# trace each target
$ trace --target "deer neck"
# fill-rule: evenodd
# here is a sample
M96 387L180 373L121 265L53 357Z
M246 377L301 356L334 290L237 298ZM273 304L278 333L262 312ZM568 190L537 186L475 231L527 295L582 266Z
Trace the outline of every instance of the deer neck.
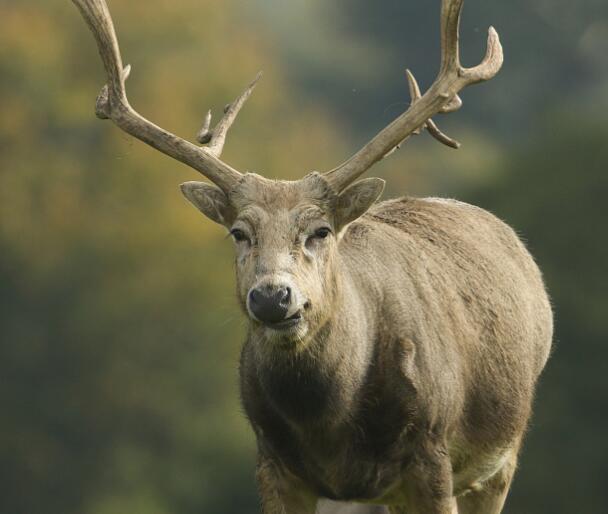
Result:
M356 406L357 394L363 383L372 359L373 344L376 334L368 307L358 291L355 282L345 269L341 274L335 298L333 314L304 347L295 351L276 349L270 351L261 344L257 350L258 375L266 398L287 420L296 425L334 425L348 419Z

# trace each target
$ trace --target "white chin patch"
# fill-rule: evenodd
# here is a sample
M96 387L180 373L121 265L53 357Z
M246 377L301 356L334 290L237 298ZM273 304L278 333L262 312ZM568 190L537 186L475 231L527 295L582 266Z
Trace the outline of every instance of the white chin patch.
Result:
M308 328L306 321L302 320L298 324L288 328L280 329L267 326L264 327L264 335L267 340L274 342L295 342L302 341L307 334Z

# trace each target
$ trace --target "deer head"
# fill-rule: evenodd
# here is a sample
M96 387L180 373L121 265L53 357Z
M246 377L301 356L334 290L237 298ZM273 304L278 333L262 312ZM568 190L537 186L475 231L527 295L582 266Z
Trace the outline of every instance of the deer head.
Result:
M229 230L235 242L239 300L252 321L252 329L262 332L268 340L304 340L322 326L340 289L339 243L347 225L363 215L379 198L385 182L377 178L356 181L360 176L376 163L397 149L403 141L425 129L437 140L456 149L460 144L442 133L432 119L436 114L455 111L463 105L458 94L466 86L491 79L500 70L503 60L502 48L495 30L490 27L486 57L474 68L461 67L459 55L459 22L464 0L443 0L441 15L442 58L438 77L423 96L414 77L408 69L407 75L412 99L410 108L381 131L357 153L335 169L322 173L314 172L297 181L272 181L252 173L242 174L220 159L228 131L259 80L260 74L235 101L227 107L219 123L212 129L210 112L197 136L198 146L174 135L146 120L129 105L125 85L131 67L124 68L112 20L105 0L72 0L79 9L95 37L108 79L97 100L96 111L98 117L111 120L123 130L160 151L194 168L213 183L189 182L181 185L184 196L206 216Z

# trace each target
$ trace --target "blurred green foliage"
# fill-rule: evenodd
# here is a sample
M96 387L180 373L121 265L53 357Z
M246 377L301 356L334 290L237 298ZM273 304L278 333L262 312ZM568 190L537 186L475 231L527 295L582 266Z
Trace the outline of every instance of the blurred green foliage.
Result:
M94 99L104 79L93 41L73 5L68 0L0 2L0 397L0 475L3 485L0 512L8 514L167 514L255 512L257 503L253 482L254 441L238 404L237 361L245 324L234 301L231 245L222 232L185 203L176 185L197 175L93 117ZM537 410L507 513L606 513L608 389L605 376L608 334L608 207L608 119L605 96L608 83L603 49L608 43L608 11L605 2L558 3L562 11L556 14L545 1L468 2L465 29L496 22L507 41L507 67L497 81L465 94L465 109L446 124L466 145L456 154L420 137L373 172L388 179L392 196L408 193L456 195L494 211L521 232L545 272L557 316L556 348L539 392ZM399 70L407 64L430 82L438 59L435 27L437 8L429 2L339 0L336 4L237 0L149 0L145 2L110 2L125 57L134 67L128 93L136 108L160 125L181 135L195 134L208 107L218 113L261 68L266 75L230 135L224 158L239 169L259 171L269 177L296 178L313 169L327 170L408 104ZM473 37L469 48L476 48L482 37ZM356 61L358 69L342 73Z

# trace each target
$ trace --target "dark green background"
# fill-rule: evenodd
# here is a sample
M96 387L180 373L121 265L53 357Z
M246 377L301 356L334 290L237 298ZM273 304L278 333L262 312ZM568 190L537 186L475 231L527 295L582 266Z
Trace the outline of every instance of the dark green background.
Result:
M0 468L1 514L175 514L256 512L257 504L253 481L253 440L238 403L236 362L245 324L234 299L231 244L221 229L197 214L181 197L176 185L197 175L93 117L94 99L104 79L94 45L74 6L67 0L0 1ZM387 197L407 194L452 196L488 208L518 229L544 271L556 313L555 349L539 389L535 414L506 513L597 514L607 513L608 325L608 4L603 0L513 0L509 2L468 0L462 29L464 63L475 64L484 51L486 25L494 24L502 35L507 64L497 79L464 92L464 110L438 122L465 145L458 153L441 147L424 134L372 172L389 180ZM272 177L295 178L312 169L328 170L408 106L403 70L411 67L425 86L431 83L438 64L438 0L322 1L234 0L110 1L126 60L134 65L128 93L136 108L159 124L188 138L195 133L208 107L218 111L262 68L266 75L230 136L224 158L241 170L253 170Z

